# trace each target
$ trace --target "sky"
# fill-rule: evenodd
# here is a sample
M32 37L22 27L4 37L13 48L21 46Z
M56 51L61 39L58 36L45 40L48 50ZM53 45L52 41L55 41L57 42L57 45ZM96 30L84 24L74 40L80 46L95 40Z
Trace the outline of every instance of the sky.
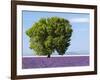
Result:
M22 43L23 42L22 46L23 50L23 56L35 56L35 52L29 48L29 38L26 34L25 32L36 22L41 18L46 18L54 16L63 18L69 20L71 25L72 25L73 33L71 39L71 44L65 54L66 55L89 55L90 48L89 44L90 46L89 42L90 44L90 39L89 34L90 36L90 31L88 30L90 30L89 26L91 25L89 25L90 21L89 23L90 15L87 13L76 13L60 12L50 12L40 11L42 12L38 11L22 11L22 30L23 28L22 35L23 39ZM53 55L57 55L57 52L54 52Z

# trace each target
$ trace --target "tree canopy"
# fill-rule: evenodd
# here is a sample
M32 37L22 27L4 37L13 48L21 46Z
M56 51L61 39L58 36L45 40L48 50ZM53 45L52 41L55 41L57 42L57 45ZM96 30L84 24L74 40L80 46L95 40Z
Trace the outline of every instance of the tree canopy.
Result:
M64 55L66 51L70 45L71 36L73 31L70 23L68 20L63 18L57 17L53 16L55 17L46 18L42 18L38 21L33 24L32 27L27 30L26 33L29 36L30 40L30 49L33 49L36 53L36 55L48 55L49 58L51 54L55 51L57 51L59 55Z

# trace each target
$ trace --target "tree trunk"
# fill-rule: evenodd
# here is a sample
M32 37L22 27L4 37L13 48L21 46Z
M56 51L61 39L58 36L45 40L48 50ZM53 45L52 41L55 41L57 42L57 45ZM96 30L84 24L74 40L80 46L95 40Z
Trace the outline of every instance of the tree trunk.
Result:
M50 58L50 54L46 57L49 58Z

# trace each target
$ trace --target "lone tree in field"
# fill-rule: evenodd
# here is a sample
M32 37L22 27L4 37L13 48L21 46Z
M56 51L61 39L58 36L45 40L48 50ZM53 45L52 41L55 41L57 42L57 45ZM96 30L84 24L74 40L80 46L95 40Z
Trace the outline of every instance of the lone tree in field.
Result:
M37 22L33 24L31 28L26 31L26 34L29 36L30 40L30 49L33 49L36 53L36 55L47 55L50 59L50 55L55 51L57 51L59 55L64 55L70 44L70 42L71 38L70 40L73 31L71 26L68 20L67 20L63 18L56 17L53 17L49 18L42 18Z

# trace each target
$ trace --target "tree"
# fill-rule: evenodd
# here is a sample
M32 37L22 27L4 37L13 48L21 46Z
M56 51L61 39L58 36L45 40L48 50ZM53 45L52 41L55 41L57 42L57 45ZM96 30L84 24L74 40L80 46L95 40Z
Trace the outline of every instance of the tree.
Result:
M73 31L69 21L67 19L56 17L53 17L49 18L42 18L37 22L33 24L31 28L26 31L26 34L29 36L30 40L30 49L34 50L36 53L36 55L48 55L49 59L50 57L50 55L55 51L57 51L59 55L64 55L66 51L70 45L70 42L71 38L70 40Z

